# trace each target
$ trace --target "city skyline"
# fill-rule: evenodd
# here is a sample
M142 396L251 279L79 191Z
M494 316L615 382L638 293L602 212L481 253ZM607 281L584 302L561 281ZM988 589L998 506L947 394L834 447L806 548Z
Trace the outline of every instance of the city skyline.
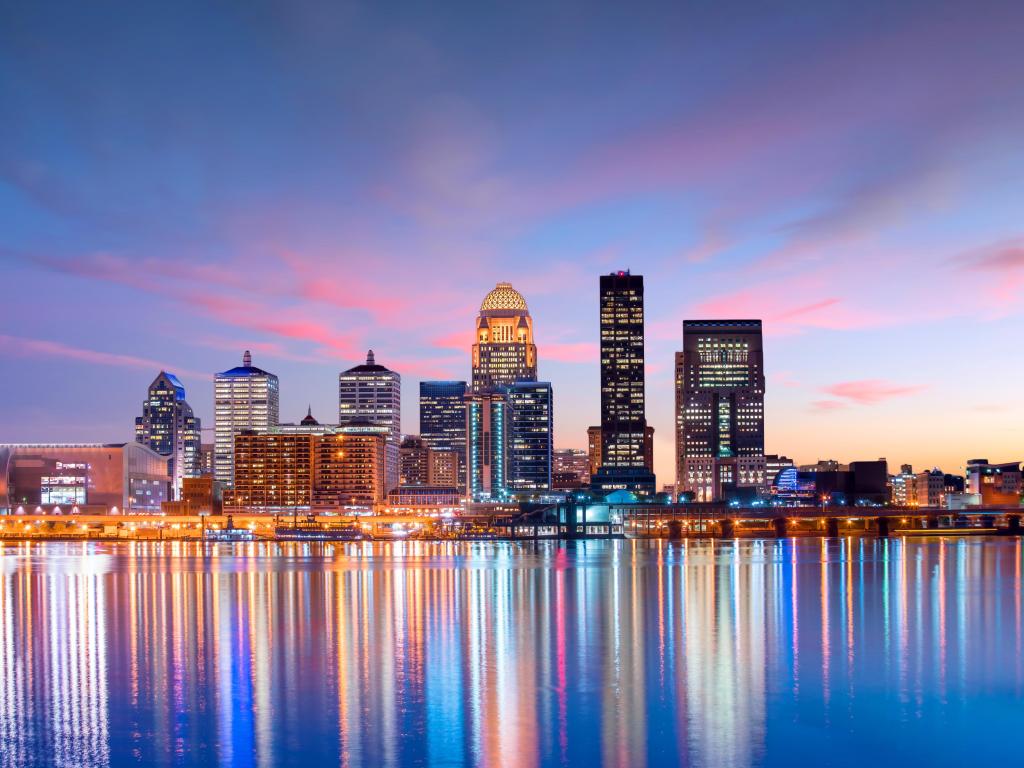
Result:
M4 269L9 292L0 345L8 373L0 409L4 441L128 441L140 394L162 368L178 375L207 428L214 423L210 378L248 349L281 380L281 418L298 421L309 405L325 420L336 408L336 376L373 350L412 387L422 379L470 380L468 349L479 297L497 282L510 281L527 296L535 325L540 379L553 383L556 447L586 447L586 428L599 422L596 276L622 267L647 276L647 421L655 427L655 469L660 483L674 477L673 361L686 319L760 318L763 322L767 385L765 450L802 461L874 459L961 472L968 457L1015 461L1024 415L1016 408L1024 265L1018 207L1024 176L1017 138L1024 130L1018 43L1021 9L1004 3L828 7L797 13L726 5L630 16L595 9L571 29L527 8L515 20L478 9L404 22L384 9L294 11L280 24L254 9L133 9L111 26L98 25L78 7L55 19L36 8L19 7L1 33L0 59L10 76L0 84L12 118L0 130ZM473 31L508 29L484 51ZM401 419L416 425L416 398L406 395ZM187 30L198 37L187 55L177 46ZM238 70L251 73L247 89L237 89ZM248 30L245 36L219 35L224 28Z

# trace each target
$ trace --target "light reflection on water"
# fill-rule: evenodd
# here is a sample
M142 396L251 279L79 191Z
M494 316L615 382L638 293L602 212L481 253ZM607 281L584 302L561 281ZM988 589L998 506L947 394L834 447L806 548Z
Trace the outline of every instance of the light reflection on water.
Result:
M25 543L0 546L0 765L487 765L860 765L867 759L948 765L1020 758L1011 741L1022 714L1022 549L1019 539L884 540L852 539L723 542L587 542L576 544L345 544Z

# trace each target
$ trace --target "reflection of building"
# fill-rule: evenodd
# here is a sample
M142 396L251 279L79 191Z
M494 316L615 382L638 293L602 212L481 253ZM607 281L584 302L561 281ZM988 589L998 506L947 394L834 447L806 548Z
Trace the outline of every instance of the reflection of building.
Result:
M507 494L508 452L507 432L510 428L508 397L503 391L490 391L466 395L467 421L467 497L473 500L500 499Z
M683 325L683 351L676 354L676 432L677 482L686 491L685 459L711 457L747 457L764 455L764 378L761 324L760 320L686 320Z
M11 513L32 513L39 507L46 511L72 512L76 507L82 512L156 512L167 499L170 481L167 459L145 445L134 442L123 444L16 444L0 445L0 508Z
M242 430L264 432L279 422L279 384L277 376L252 365L250 352L246 351L243 356L243 365L215 375L215 440L214 477L229 486L233 480L233 463L234 435Z
M966 493L980 495L980 504L1005 504L1016 505L1020 503L1022 484L1022 477L1019 462L992 464L986 459L972 459L967 462L966 485Z
M174 374L161 371L149 387L146 400L143 405L143 415L135 419L136 441L147 445L161 455L167 457L172 493L175 498L179 497L183 478L200 475L199 463L201 440L201 425L185 398L185 389Z
M551 490L553 436L553 415L552 392L550 382L516 382L506 387L509 409L511 428L509 449L508 490L513 493L527 494Z
M420 435L429 448L438 452L449 452L454 454L458 463L456 483L460 488L465 488L466 422L466 410L465 397L467 388L465 381L421 381L419 392Z
M522 381L537 381L537 350L533 340L532 320L525 299L508 283L499 283L483 300L477 321L475 339L472 348L472 389L477 392Z
M339 425L344 426L353 422L363 421L388 428L386 448L386 483L388 490L399 484L399 460L401 436L401 375L375 363L374 353L371 349L367 354L366 362L339 374Z
M654 474L647 468L645 451L646 433L645 401L644 308L642 276L621 271L600 277L601 427L601 467L592 479L595 489L605 491L624 489L652 493L655 486Z

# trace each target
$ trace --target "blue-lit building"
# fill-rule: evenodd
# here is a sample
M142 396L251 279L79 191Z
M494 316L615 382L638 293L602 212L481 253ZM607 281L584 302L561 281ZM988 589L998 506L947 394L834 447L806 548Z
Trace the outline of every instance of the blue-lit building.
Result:
M186 399L185 388L174 374L162 370L149 387L146 399L143 404L143 414L135 419L135 440L149 447L162 456L167 457L169 475L171 479L171 498L180 499L183 478L196 477L200 475L201 428L200 419L196 417Z
M467 497L472 500L499 500L507 497L509 464L508 449L510 425L509 398L506 392L500 389L486 392L472 393L466 396L467 452Z
M458 466L457 473L459 488L464 490L466 486L466 447L467 443L466 418L466 399L467 383L463 381L420 381L419 393L420 438L432 451L456 453Z
M519 495L525 495L550 491L552 486L553 422L552 388L549 382L524 381L515 383L505 388L507 393L511 426L509 451L508 492Z

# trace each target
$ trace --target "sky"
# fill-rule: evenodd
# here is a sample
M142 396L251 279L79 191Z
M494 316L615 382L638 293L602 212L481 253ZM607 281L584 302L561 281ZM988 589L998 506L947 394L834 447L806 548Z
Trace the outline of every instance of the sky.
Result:
M281 379L281 420L337 418L337 373L362 361L368 348L403 377L403 431L418 430L418 381L428 378L469 379L471 338L480 301L498 281L510 281L525 297L533 315L541 378L554 384L556 447L586 447L586 426L599 421L598 276L623 268L645 277L648 421L655 426L658 482L673 482L673 360L684 319L761 318L765 327L766 450L802 461L876 459L955 471L969 458L1022 460L1022 333L1024 325L1024 4L1015 1L928 2L416 3L28 3L0 2L0 258L5 308L0 317L0 442L128 441L149 384L162 367L179 375L198 415L212 428L212 373L240 364L243 350Z

